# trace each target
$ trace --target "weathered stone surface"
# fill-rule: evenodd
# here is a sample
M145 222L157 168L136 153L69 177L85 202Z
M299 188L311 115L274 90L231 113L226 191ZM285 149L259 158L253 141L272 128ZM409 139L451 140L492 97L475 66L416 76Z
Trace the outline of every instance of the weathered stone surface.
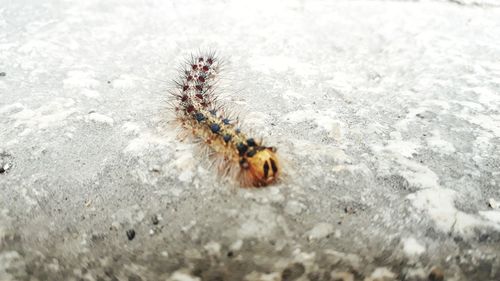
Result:
M451 280L500 280L500 211L493 207L500 199L500 8L491 0L421 1L221 1L32 1L8 1L0 5L0 262L0 280L243 280L329 280L333 278L349 280L417 280L424 278ZM180 140L170 126L166 101L169 82L177 76L177 66L193 51L214 48L226 62L220 90L232 111L240 112L245 126L277 147L288 175L282 184L263 189L239 189L219 178L192 144ZM133 229L135 234L132 241L126 232Z

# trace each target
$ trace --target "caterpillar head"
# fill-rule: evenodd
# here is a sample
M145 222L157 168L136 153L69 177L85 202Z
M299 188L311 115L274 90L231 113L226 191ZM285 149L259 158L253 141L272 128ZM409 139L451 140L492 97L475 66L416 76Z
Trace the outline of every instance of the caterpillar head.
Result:
M279 162L276 153L276 149L273 147L258 147L253 150L249 150L246 154L246 156L241 159L240 163L242 170L245 175L243 180L248 184L257 187L267 186L277 180L280 172Z

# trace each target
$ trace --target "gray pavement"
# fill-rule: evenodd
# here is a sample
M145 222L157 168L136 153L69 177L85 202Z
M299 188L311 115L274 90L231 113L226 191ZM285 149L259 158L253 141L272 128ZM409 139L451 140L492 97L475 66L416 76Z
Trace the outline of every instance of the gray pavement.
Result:
M117 1L2 1L0 5L0 280L158 280L181 281L212 280L500 280L500 9L495 1ZM172 125L167 93L182 61L193 52L215 49L226 62L219 90L228 109L239 113L244 129L278 147L286 174L281 184L263 189L240 189L231 180L221 179L191 142L179 140Z

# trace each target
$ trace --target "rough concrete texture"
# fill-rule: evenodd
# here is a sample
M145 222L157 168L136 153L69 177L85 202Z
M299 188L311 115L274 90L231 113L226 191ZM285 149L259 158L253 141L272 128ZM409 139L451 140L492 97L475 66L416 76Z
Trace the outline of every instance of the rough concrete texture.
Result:
M172 281L231 280L500 280L500 111L500 9L491 1L354 2L310 1L3 1L0 8L0 280L167 280ZM197 155L195 145L179 139L167 121L173 117L166 104L168 90L184 57L197 50L215 49L227 61L220 90L229 108L240 112L244 127L278 147L288 175L281 184L263 189L238 189L233 182L219 178L203 155Z

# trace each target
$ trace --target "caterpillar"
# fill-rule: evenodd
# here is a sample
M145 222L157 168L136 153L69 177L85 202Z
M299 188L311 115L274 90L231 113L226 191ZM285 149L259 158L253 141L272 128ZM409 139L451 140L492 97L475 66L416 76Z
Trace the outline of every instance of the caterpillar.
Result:
M212 156L221 175L229 175L237 179L242 187L263 187L274 183L279 179L281 170L277 155L276 147L264 146L263 141L246 135L239 127L240 123L238 118L232 118L229 110L218 101L217 85L222 64L221 60L213 52L205 54L193 55L185 61L179 73L180 77L174 81L174 86L170 93L172 97L171 103L175 111L175 122L183 133L194 137L200 145L204 149Z

